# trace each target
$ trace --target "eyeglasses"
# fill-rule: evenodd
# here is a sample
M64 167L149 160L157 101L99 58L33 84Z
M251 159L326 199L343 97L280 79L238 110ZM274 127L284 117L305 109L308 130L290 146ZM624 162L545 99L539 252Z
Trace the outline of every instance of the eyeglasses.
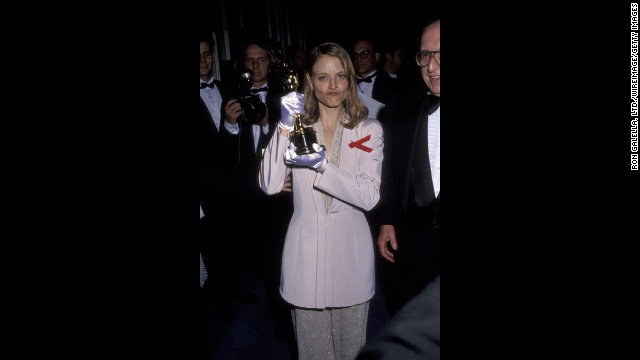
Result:
M428 66L431 59L432 58L434 58L435 62L439 65L440 65L440 50L436 51L419 51L416 55L416 62L418 66L423 67Z
M371 53L373 53L373 51L366 50L359 53L354 52L354 53L351 54L353 61L360 59L364 60L368 58Z

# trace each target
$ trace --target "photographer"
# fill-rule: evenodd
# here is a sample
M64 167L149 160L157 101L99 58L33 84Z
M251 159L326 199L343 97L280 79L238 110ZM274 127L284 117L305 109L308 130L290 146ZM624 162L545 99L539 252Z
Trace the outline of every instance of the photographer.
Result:
M259 167L264 149L275 130L280 117L280 99L283 94L279 77L281 60L266 41L251 40L244 47L236 63L237 77L236 96L225 102L224 111L226 120L236 127L235 131L239 135L237 153L241 177L238 186L240 193L233 206L238 209L237 220L233 231L239 234L232 241L244 242L238 246L244 253L232 255L242 260L249 270L261 276L265 282L271 314L275 323L276 340L285 340L292 335L291 325L288 316L288 310L278 293L281 255L287 224L286 220L292 212L291 193L286 191L275 197L268 197L259 189L258 178ZM256 118L257 114L265 114L260 118ZM250 239L248 244L244 239Z
M251 40L245 46L235 65L238 76L238 84L235 97L228 100L224 107L226 120L230 123L238 125L245 121L253 125L252 129L257 131L251 132L256 139L260 133L267 135L273 132L273 126L279 118L279 98L284 94L277 84L280 62L280 58L269 46L266 41L256 40ZM242 99L248 97L247 90L254 95L258 95L261 101L267 105L268 110L266 116L259 120L245 114L245 108ZM242 74L244 69L251 71L249 87L245 82L246 78ZM253 142L256 148L259 143Z

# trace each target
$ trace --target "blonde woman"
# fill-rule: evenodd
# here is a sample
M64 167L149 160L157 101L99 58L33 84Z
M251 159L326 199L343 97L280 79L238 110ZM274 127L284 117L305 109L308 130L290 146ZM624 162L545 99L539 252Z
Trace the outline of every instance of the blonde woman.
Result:
M353 360L365 342L369 302L375 291L373 242L364 212L373 208L378 203L383 155L383 131L379 121L368 117L368 111L357 95L356 75L349 55L344 48L334 43L325 43L311 50L304 95L293 92L283 97L281 104L281 121L264 154L259 175L260 186L265 193L274 194L281 191L286 177L292 174L294 211L287 232L283 254L280 293L285 300L292 305L292 315L300 360L313 359ZM305 126L313 126L319 143L314 145L315 153L298 156L288 134L293 130L295 113L303 113Z

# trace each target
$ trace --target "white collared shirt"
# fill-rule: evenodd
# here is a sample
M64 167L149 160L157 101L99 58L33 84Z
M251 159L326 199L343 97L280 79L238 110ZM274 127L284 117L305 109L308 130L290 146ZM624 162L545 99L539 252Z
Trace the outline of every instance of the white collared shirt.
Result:
M212 89L208 87L202 88L200 90L200 95L202 99L205 103L212 117L215 127L220 130L222 98L219 90L217 86ZM206 82L208 84L212 83L214 80L213 78ZM204 83L201 79L200 84Z
M372 94L373 86L377 78L377 70L375 70L362 77L356 77L361 79L371 75L374 74L372 78L372 83L362 82L361 83L356 85L359 87L358 92L366 95L371 98Z
M268 134L269 130L269 126L268 122L266 126L262 126L258 124L253 124L252 127L252 132L254 139L254 151L258 152L257 151L257 149L260 137L260 131L262 127L262 132L266 135ZM266 104L267 91L263 91L258 93L260 97L262 102ZM263 85L265 86L259 87L262 88L267 88L267 84ZM257 88L253 87L252 86L252 90Z
M429 115L428 126L428 146L430 166L435 196L438 196L440 189L440 107L432 114Z

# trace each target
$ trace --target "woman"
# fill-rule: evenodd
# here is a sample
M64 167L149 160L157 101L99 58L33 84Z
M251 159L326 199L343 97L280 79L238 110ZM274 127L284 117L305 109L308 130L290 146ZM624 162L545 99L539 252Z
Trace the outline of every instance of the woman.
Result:
M280 293L293 307L292 313L300 360L313 359L354 359L365 342L369 301L375 291L373 241L364 213L374 207L378 201L383 157L383 131L378 120L367 118L369 112L356 93L356 75L348 53L336 43L325 43L315 48L310 55L309 69L306 74L305 95L293 92L283 97L281 106L282 112L278 127L264 153L259 178L261 188L267 195L281 192L287 175L292 174L294 210L287 232L283 255ZM319 144L324 144L326 149L314 143L315 154L297 155L288 133L293 130L295 113L305 114L303 121L315 130Z

